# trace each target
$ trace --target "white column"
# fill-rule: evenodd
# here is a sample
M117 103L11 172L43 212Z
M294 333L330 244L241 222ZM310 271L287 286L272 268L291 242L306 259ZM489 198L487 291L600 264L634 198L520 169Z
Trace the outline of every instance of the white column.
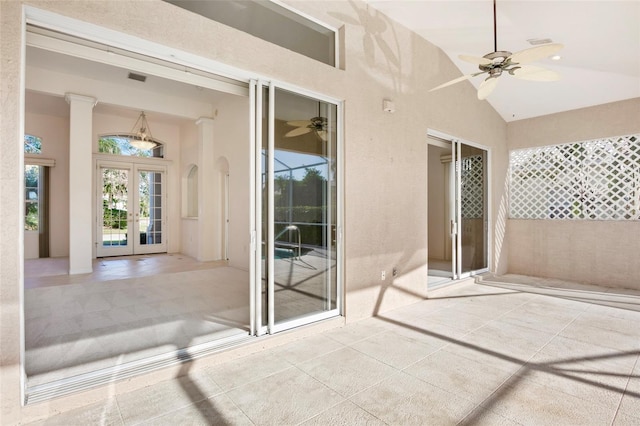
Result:
M93 140L92 125L92 109L97 104L96 98L68 93L64 96L70 107L69 163L69 218L70 222L69 243L69 274L75 274L88 273L92 272L92 244L94 240L92 233L92 144Z
M208 261L221 259L220 247L219 243L221 236L215 225L219 222L218 207L216 203L220 189L220 184L218 174L215 169L214 152L214 119L206 117L201 117L196 122L198 129L198 153L199 165L198 170L199 174L198 179L198 261Z

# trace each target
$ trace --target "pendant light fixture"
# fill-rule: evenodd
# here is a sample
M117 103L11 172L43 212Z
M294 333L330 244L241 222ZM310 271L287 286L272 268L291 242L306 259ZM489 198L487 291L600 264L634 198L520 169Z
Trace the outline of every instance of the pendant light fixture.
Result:
M141 150L151 150L158 146L158 143L154 141L144 111L142 111L136 122L133 127L131 134L131 138L129 143L135 148Z

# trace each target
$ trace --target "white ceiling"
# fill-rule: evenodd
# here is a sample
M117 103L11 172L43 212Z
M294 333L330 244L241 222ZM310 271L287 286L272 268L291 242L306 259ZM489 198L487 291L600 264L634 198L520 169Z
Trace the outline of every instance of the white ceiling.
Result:
M553 42L565 44L559 61L543 60L535 64L560 72L562 80L554 82L538 82L519 80L503 74L496 90L486 99L507 122L627 99L640 97L640 0L615 1L611 0L588 1L576 0L555 1L551 0L520 1L510 0L497 0L497 49L515 52L532 47L526 40L534 38L550 38ZM458 59L459 54L482 56L493 51L493 0L460 1L456 0L439 1L427 0L366 0L372 7L412 30L443 50L460 70L462 75L477 72L478 67ZM479 76L469 81L477 87L484 78Z

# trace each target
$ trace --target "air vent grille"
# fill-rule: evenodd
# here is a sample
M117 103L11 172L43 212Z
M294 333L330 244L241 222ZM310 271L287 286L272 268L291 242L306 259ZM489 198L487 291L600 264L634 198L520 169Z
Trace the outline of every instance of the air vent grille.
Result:
M128 78L134 80L142 82L145 82L147 77L143 75L130 72L128 75Z

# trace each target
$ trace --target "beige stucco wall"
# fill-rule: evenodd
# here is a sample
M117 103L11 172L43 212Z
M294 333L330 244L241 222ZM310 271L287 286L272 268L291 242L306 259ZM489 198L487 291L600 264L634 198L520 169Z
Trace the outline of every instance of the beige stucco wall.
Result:
M506 270L507 245L504 236L504 191L507 166L507 125L486 102L478 101L472 85L466 82L432 93L427 90L460 74L440 50L392 21L386 21L386 28L379 34L369 21L361 21L357 9L366 9L359 1L310 1L288 2L302 11L344 30L343 70L330 67L159 1L79 1L29 1L25 3L219 61L246 70L344 100L344 184L345 314L349 322L418 300L426 295L427 223L427 129L433 129L489 147L491 151L491 166L493 266L500 272ZM22 122L21 51L23 45L21 1L0 1L1 89L0 228L1 343L0 389L2 396L2 424L9 424L38 417L93 401L108 394L104 388L20 409L20 357L22 262L21 199L22 162L21 143ZM380 270L390 271L394 266L399 269L399 278L380 281ZM392 99L397 107L394 114L383 113L382 99ZM154 376L127 381L128 389L148 383ZM344 14L361 24L345 24L335 17ZM375 32L374 43L365 43Z
M640 262L636 259L640 249L640 221L536 220L508 220L507 234L510 245L508 271L513 273L571 280L607 286L640 289ZM508 123L508 141L510 149L540 146L640 133L640 98L542 117Z

